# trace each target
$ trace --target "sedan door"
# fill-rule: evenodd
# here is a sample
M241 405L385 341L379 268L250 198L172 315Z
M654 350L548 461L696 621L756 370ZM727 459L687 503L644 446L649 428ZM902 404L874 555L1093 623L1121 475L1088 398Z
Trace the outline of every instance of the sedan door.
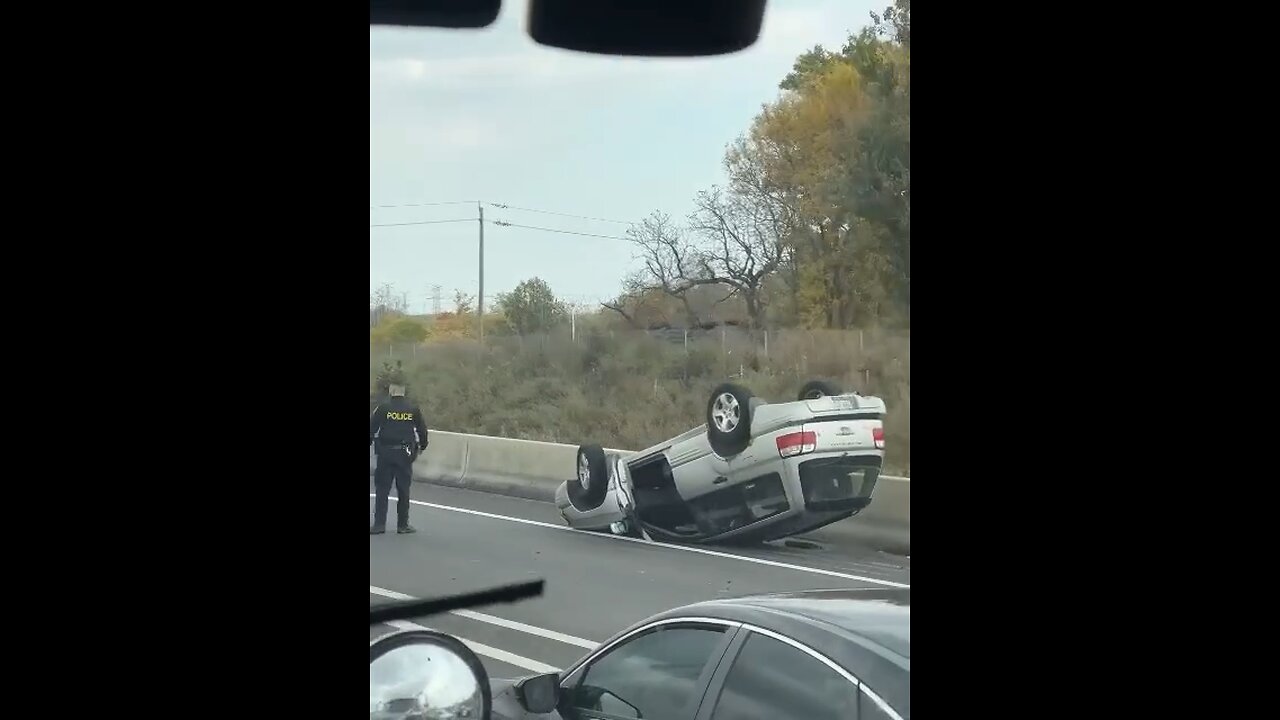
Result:
M708 685L736 631L735 626L699 621L669 621L647 628L642 628L614 643L570 673L563 682L559 715L566 720L694 720Z
M809 720L880 720L881 716L861 715L859 708L859 685L856 679L819 654L801 645L778 636L744 628L734 649L724 660L712 683L712 689L703 703L697 720Z

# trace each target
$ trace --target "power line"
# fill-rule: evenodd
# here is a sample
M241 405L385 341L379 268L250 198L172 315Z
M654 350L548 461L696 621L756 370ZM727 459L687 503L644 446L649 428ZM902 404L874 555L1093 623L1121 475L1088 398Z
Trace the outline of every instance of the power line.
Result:
M634 225L635 223L631 221L624 221L598 217L581 215L537 209L515 206L499 203L488 203L497 208L556 216L627 225Z
M461 218L459 219L437 220L410 222L371 224L369 228L413 226L439 224L445 223L468 222L476 222L476 218Z
M371 205L369 209L389 209L419 207L427 207L451 205L472 204L478 201L465 200L463 201L448 201L421 203L381 205Z
M493 224L498 226L528 229L561 234L565 234L614 240L629 241L626 237L581 232L552 228L519 224L502 221L493 221Z
M369 209L387 209L442 206L481 203L500 209L548 215L569 218L623 225L634 225L635 221L624 221L615 219L554 211L543 209L518 206L503 203L469 200L467 201L446 201L419 203L383 205L371 205Z

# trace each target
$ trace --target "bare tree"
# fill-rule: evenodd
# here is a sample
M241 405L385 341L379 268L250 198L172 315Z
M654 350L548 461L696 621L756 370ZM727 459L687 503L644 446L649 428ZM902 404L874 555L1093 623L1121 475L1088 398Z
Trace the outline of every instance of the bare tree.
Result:
M728 179L728 192L750 205L753 217L752 222L762 234L757 240L770 245L768 254L778 260L776 269L789 295L793 311L797 307L800 289L800 244L806 240L805 223L799 208L805 200L805 191L788 180L795 174L796 160L792 149L781 144L757 121L750 130L728 147L725 154L724 165ZM761 284L768 284L766 276Z
M385 283L377 288L370 298L371 307L404 314L408 306L406 294L395 290L393 285Z
M468 315L473 313L475 309L475 304L476 296L465 293L461 290L455 290L454 307L454 311L456 315Z
M633 328L642 329L642 325L636 317L637 311L644 309L646 295L640 272L632 272L622 281L623 289L621 294L612 301L601 302L601 307L615 312L619 315Z
M382 320L385 315L407 315L408 308L407 295L396 291L393 285L384 283L378 287L370 297L370 327L377 326Z
M689 219L690 230L700 238L699 249L696 255L698 283L703 284L720 284L732 289L732 294L742 298L753 329L763 325L767 302L764 292L765 280L778 270L786 256L789 219L782 215L780 208L739 193L714 189L697 193L694 210Z
M698 327L703 324L702 319L690 301L690 291L699 286L717 284L716 280L701 276L702 254L699 248L692 244L686 232L674 224L668 215L656 211L626 232L637 250L637 258L642 264L642 270L628 278L623 297L616 303L603 305L631 320L619 307L629 298L638 298L645 293L658 291L681 302L689 327Z

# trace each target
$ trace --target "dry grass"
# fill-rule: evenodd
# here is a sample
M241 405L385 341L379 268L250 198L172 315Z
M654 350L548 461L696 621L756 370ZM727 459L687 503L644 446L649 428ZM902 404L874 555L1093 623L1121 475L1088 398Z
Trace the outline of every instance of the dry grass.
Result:
M489 339L483 349L468 340L421 345L412 356L402 352L413 395L422 405L433 429L567 443L598 442L608 447L638 449L702 423L707 398L714 385L731 378L769 401L792 400L805 380L822 377L887 401L888 471L908 474L910 454L910 371L909 337L873 331L858 332L789 330L771 333L766 356L762 339L718 335L689 342L689 348L644 334L581 329L575 343L565 331L532 338L502 337Z

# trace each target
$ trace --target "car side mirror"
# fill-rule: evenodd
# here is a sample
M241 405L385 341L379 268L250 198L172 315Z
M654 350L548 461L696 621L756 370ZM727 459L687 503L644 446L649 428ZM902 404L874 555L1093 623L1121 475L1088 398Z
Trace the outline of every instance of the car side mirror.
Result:
M488 720L491 716L491 696L487 673L478 657L457 638L432 631L410 630L383 636L370 644L370 718L431 718L435 720Z
M552 673L522 679L515 684L515 696L520 706L527 712L539 714L550 713L558 707L560 699L560 678L558 674Z

